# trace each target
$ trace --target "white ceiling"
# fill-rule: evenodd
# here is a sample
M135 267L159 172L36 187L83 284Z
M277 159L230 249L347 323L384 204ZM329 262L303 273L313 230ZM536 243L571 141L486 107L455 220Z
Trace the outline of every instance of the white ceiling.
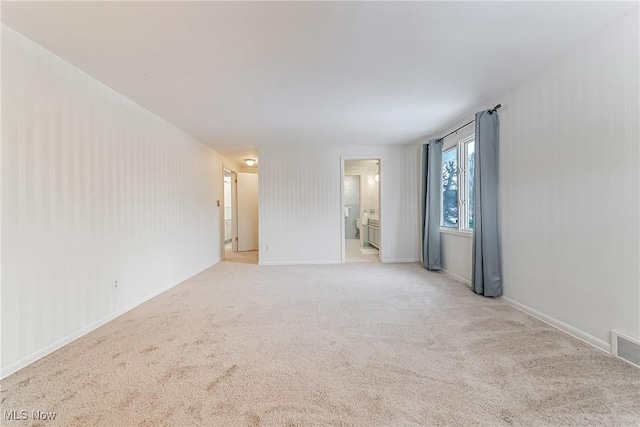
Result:
M69 62L83 70L222 153L246 153L248 148L277 144L369 145L410 143L420 137L436 132L481 102L526 78L551 60L597 31L638 7L636 2L312 2L2 2L2 21Z

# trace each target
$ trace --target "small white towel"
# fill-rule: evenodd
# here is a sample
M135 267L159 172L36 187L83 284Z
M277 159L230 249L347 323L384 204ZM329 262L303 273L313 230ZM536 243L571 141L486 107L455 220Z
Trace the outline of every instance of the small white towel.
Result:
M361 223L363 226L368 224L368 215L369 215L367 211L365 210L362 215L361 219Z
M346 206L344 208L344 215L345 217L349 217L350 209L350 207Z

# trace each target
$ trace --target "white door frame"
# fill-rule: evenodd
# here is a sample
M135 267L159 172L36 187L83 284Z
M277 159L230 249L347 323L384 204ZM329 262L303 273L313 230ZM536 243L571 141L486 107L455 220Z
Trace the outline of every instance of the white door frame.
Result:
M378 170L379 178L378 182L379 202L378 212L380 220L380 230L383 230L382 217L381 213L383 205L383 188L381 184L383 182L382 177L382 161L381 156L353 155L344 155L340 157L341 166L340 169L341 173L340 178L340 208L339 206L341 237L340 241L341 247L341 263L346 263L346 250L345 233L344 210L344 187L345 165L345 160L371 160L378 161ZM381 231L380 236L379 261L383 262L384 243Z
M222 202L221 225L221 258L225 258L225 240L224 236L225 229L224 206L224 181L225 171L231 172L231 200L232 222L232 251L237 253L237 203L236 184L237 172L232 168L224 164L222 164Z
M237 171L230 170L232 175L231 178L231 192L232 214L232 252L238 252L238 245L237 247L238 240L238 217L237 194Z

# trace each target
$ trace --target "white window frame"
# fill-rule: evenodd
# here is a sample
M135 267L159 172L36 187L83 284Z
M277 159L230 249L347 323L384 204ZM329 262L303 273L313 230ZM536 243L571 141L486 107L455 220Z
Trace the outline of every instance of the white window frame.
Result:
M458 207L458 230L462 232L470 233L474 230L468 227L469 222L469 218L467 206L468 194L467 195L469 172L467 169L468 164L468 145L471 141L475 143L475 134L458 141L458 179L463 185L459 185L458 198L459 196Z
M468 150L468 142L475 142L475 133L458 141L457 145L449 147L447 150L443 150L443 154L453 149L457 149L457 171L458 193L458 216L457 227L448 227L441 224L440 228L441 232L448 233L461 233L465 235L471 235L474 229L468 228L469 218L467 207L467 202L468 172L467 168ZM441 197L440 216L440 221L442 221L443 211L443 201Z
M444 205L444 200L442 196L442 182L441 180L440 193L441 191L440 202L440 219L439 221L441 230L452 231L458 230L459 224L459 214L458 217L458 223L454 226L447 226L442 224L443 220L444 212L443 213ZM459 187L460 189L459 180L460 177L459 172L459 151L456 149L460 148L456 146L452 146L445 150L443 148L442 154L443 156L450 151L456 150L456 172L458 185L458 213L460 209L460 204ZM441 160L441 169L440 173L441 177L443 172L442 167L443 162Z

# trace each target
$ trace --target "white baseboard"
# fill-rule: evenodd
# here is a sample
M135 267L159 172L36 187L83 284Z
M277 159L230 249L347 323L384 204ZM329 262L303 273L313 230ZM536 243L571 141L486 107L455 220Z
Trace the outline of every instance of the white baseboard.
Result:
M611 344L586 333L576 328L554 318L529 307L523 304L503 296L499 298L509 305L534 317L588 344L608 354L611 354Z
M471 282L470 280L463 277L455 274L447 270L443 269L439 270L444 274L454 279L455 280L465 284L468 286L471 286Z
M327 265L342 264L342 261L328 261L300 261L278 262L266 262L262 261L258 262L258 265L263 266L275 266L298 265ZM387 259L380 262L383 263L412 263L419 262L419 259Z
M341 261L300 261L278 262L280 261L272 262L268 262L260 261L257 265L264 266L275 266L298 265L322 265L341 264Z
M208 266L194 273L183 279L162 288L120 309L58 340L5 367L0 370L0 380L31 364L45 356L53 352L100 327L140 305L172 288L220 262L220 259Z

